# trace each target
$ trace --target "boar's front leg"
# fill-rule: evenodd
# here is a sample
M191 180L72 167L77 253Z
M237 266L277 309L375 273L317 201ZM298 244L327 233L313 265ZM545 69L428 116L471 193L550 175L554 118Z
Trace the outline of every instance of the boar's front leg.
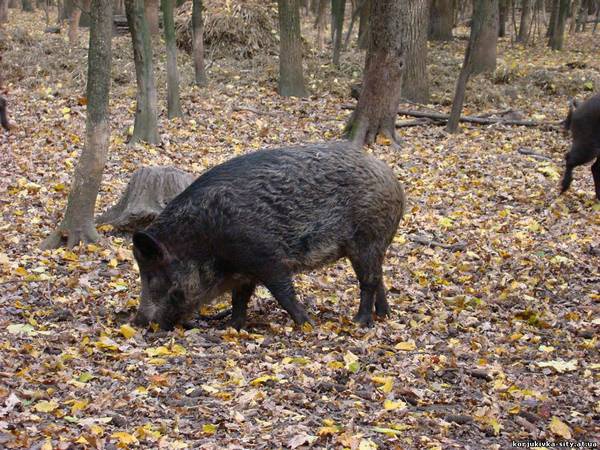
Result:
M245 326L247 314L247 305L255 289L256 285L252 283L247 283L232 289L232 314L229 325L239 331L239 330Z
M596 197L599 201L600 199L600 155L596 160L594 164L592 165L591 169L593 176L595 187Z
M281 275L279 278L267 280L262 280L265 287L270 291L282 308L284 308L289 314L296 324L301 325L307 322L313 323L305 310L296 300L296 295L291 276L289 275Z
M380 282L375 295L375 305L376 315L379 317L385 317L389 315L391 311L389 304L387 301L386 296L385 287L383 283L383 278Z

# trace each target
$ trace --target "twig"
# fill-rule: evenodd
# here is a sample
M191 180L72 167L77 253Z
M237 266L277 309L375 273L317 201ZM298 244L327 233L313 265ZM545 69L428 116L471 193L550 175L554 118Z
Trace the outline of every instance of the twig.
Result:
M458 242L454 244L445 244L422 235L409 235L409 240L419 244L426 245L430 247L438 247L446 249L453 251L461 251L465 249L467 245L465 242Z
M549 157L526 148L518 148L517 152L520 154L533 157L536 158L546 160L551 160L553 159Z
M247 111L260 115L266 115L276 117L277 115L276 113L265 111L261 111L249 106L234 106L232 111Z

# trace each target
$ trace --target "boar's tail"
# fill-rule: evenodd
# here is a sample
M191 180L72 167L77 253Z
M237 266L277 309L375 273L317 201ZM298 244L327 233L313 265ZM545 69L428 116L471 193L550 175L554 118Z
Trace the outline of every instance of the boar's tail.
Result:
M574 167L575 166L567 165L561 185L561 194L568 190L571 184L572 180L572 175Z

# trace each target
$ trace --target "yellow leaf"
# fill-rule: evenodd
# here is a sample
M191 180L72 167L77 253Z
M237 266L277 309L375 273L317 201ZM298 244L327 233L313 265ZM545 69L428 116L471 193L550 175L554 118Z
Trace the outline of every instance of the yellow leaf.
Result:
M51 412L55 410L58 406L58 403L54 401L39 401L34 407L34 409L39 412Z
M341 427L337 426L323 426L325 427L321 427L318 431L318 436L323 436L335 434L339 433L341 431Z
M378 389L379 389L385 393L390 393L393 388L393 381L392 377L388 377L372 376L371 378L374 382L383 385L378 387Z
M438 221L438 223L441 227L446 228L450 228L453 226L453 222L451 218L445 217L441 217Z
M358 450L376 450L379 448L378 447L372 440L368 439L361 439L361 440L359 444Z
M571 430L568 425L561 421L555 416L553 416L550 423L550 430L555 434L565 439L571 439L572 435Z
M112 268L116 268L118 264L118 263L117 259L113 258L109 261L108 266Z
M535 363L540 367L549 367L555 369L559 373L569 372L577 370L578 361L575 359L568 361L561 360L543 361Z
M78 400L72 401L71 410L71 414L73 415L78 411L84 410L87 406L89 404L89 400L85 399L83 400Z
M136 330L128 324L125 324L120 327L120 333L127 339L131 338L132 337L136 334Z
M100 349L106 350L117 351L118 349L118 344L107 336L101 336L99 340L95 343L95 346Z
M393 142L389 138L380 134L378 134L376 139L376 143L379 145L389 146Z
M278 381L278 378L274 376L270 375L266 375L256 378L250 382L251 385L256 386L268 381L272 380L274 381Z
M393 410L406 408L406 403L402 401L394 401L387 399L384 402L384 409L388 411Z
M53 448L52 444L51 439L47 439L44 443L40 448L40 450L53 450Z
M112 438L117 439L121 444L126 445L134 444L138 443L138 442L137 438L133 435L126 432L116 432L111 435Z
M204 424L202 427L202 432L208 435L213 435L217 430L217 426L213 424Z
M414 341L409 341L405 342L400 342L393 347L398 350L407 351L411 351L416 349L416 345L415 345Z
M349 351L344 355L344 360L346 369L351 372L355 373L359 370L360 366L360 364L358 360L358 356Z
M537 171L549 177L550 179L555 181L561 178L561 176L554 166L550 165L551 164L547 164L540 167L538 167Z
M93 425L90 425L90 432L95 435L100 436L104 433L104 429L101 427L95 424L91 424Z

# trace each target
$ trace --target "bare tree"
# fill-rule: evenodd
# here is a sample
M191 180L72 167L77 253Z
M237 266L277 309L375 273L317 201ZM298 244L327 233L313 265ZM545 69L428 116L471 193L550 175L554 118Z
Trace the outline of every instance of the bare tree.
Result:
M205 86L207 83L207 78L205 70L204 59L203 25L203 4L202 0L193 0L192 13L193 52L195 76L195 82L197 86Z
M346 0L332 0L332 22L333 44L333 63L335 66L339 66L340 56L342 44L343 27L345 11Z
M430 9L429 13L430 17L428 29L428 38L433 41L448 41L452 39L452 32L454 21L454 4L453 0L431 0Z
M558 8L553 25L549 38L548 46L554 50L562 50L564 43L564 37L567 19L568 14L570 6L570 0L559 0L559 4Z
M161 6L163 14L164 30L167 59L167 89L168 117L170 118L182 116L182 113L179 90L179 74L177 66L177 54L174 19L173 16L174 0L161 0Z
M498 11L498 0L474 0L473 9L473 17L469 42L467 46L461 71L458 79L451 112L446 129L452 133L456 132L458 128L458 124L463 105L467 81L474 72L474 66L473 55L481 48L486 46L489 31L484 28L488 26L492 17L497 17ZM497 35L496 28L493 35Z
M532 11L532 0L522 0L522 8L520 22L519 31L516 41L522 43L526 45L529 39Z
M159 33L159 0L144 0L145 13L150 33L153 37Z
M74 174L65 214L61 224L42 244L43 249L55 248L66 243L69 248L81 242L95 242L99 237L94 224L94 210L108 151L110 132L108 113L111 64L112 0L94 0L91 10L91 25L88 57L87 106L86 136L85 145Z
M390 139L393 143L398 144L395 128L395 122L399 103L401 96L401 86L404 67L404 56L406 33L402 26L404 21L409 20L403 16L417 10L408 6L419 0L378 0L370 2L369 11L371 33L366 58L361 93L355 110L346 126L346 133L347 137L358 143L372 143L379 134Z
M8 0L0 0L0 24L3 23L7 23L8 21Z
M488 15L478 17L483 21L479 34L477 46L472 49L471 58L471 75L489 72L493 72L496 68L497 56L497 47L499 20L499 9L498 0L488 0L493 7ZM473 20L475 22L475 7L474 5Z
M402 85L402 97L411 101L425 103L429 100L429 83L427 69L427 34L429 15L429 0L419 0L415 1L407 2L408 13L403 16L404 19L403 30L407 38L403 40L405 47L404 53L406 61Z
M279 82L279 93L283 96L288 96L305 97L307 94L304 83L302 63L302 53L299 9L300 5L299 0L278 0L278 9L280 36L280 46L279 63L280 67Z
M144 0L125 0L126 13L129 27L132 38L137 87L137 103L133 135L130 142L135 143L139 141L145 141L151 144L159 143L157 124L157 94L154 80L152 56L152 48L150 34L144 10Z

